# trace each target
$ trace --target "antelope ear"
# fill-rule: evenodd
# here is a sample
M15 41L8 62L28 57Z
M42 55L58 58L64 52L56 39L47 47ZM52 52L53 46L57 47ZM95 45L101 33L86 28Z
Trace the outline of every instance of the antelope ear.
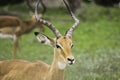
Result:
M39 41L43 44L47 44L48 45L54 46L55 42L52 38L50 38L47 36L43 34L41 34L38 32L34 32L34 33L38 40Z

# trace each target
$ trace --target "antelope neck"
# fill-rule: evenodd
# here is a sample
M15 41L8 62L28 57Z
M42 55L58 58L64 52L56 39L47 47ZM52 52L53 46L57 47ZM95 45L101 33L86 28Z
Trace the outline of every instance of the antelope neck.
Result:
M53 74L51 74L52 78L51 76L52 79L50 80L60 80L58 79L63 80L64 78L64 73L66 65L66 64L60 61L59 62L58 52L57 54L56 50L54 50L54 58L50 68L50 72Z

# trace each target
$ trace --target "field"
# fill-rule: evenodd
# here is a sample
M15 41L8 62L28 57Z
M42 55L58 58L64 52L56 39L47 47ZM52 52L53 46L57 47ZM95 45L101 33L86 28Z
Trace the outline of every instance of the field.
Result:
M77 17L81 20L80 24L73 34L73 40L74 46L72 51L75 57L76 61L74 65L70 66L67 67L66 71L65 80L120 80L120 8L111 8L107 9L93 5L92 6L88 5L90 9L86 8L87 12L83 13L84 11L81 10L81 15L80 13ZM20 40L20 45L22 50L20 55L19 51L17 54L17 59L22 59L26 60L31 61L41 60L49 64L52 62L53 56L53 48L49 46L43 45L39 43L33 33L38 30L34 29L30 34L23 35ZM71 27L74 22L73 22L71 18L68 14L65 8L55 8L47 11L46 15L45 13L45 18L49 18L54 25L60 30L61 34L63 34L64 36L65 31ZM13 50L12 46L13 44L11 40L6 39L2 39L1 41L0 39L0 60L7 60L12 59L12 50ZM24 19L29 18L28 13L22 8L23 9L19 10L22 15L22 19ZM45 30L44 34L54 37L53 33L47 28L45 26ZM11 7L10 10L14 10L14 7ZM20 8L17 5L16 8ZM65 21L61 20L65 18Z

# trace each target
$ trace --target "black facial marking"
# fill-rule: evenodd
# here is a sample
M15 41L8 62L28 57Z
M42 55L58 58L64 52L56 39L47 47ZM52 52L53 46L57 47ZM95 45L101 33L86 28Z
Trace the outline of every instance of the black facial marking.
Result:
M61 48L59 45L56 45L56 48L62 49Z

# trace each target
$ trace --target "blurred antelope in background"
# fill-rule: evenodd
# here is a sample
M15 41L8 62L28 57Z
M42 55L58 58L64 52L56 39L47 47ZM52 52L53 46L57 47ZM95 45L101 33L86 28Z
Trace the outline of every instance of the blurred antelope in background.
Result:
M24 34L31 32L33 29L38 28L42 31L43 31L43 27L42 24L36 22L34 14L30 20L28 20L24 21L19 18L20 17L14 16L0 16L0 39L5 38L9 38L13 39L13 44L14 42L13 47L14 45L13 55L14 59L16 56L16 52L18 48L20 52L20 49L19 42L18 42L20 37Z
M30 62L19 60L15 60L1 61L0 64L0 80L64 80L64 75L65 69L67 65L71 65L74 64L75 60L73 54L72 56L71 48L73 47L72 38L72 34L74 30L75 30L79 23L79 21L72 12L71 10L65 1L66 0L63 0L70 14L75 22L72 27L68 30L66 32L64 36L62 36L56 28L49 22L43 19L42 19L38 16L38 12L37 9L39 4L39 0L38 1L38 3L36 5L35 13L37 21L47 26L55 34L56 38L51 38L45 35L38 33L40 32L35 32L35 34L37 38L41 43L53 46L54 50L54 57L53 61L51 65L49 65L41 61L35 62Z
M21 49L20 51L19 41L18 43L20 37L24 34L31 32L33 29L38 28L39 28L40 31L44 31L44 29L42 25L41 24L41 23L36 22L35 15L32 15L31 19L23 21L24 20L21 20L17 14L13 14L13 11L12 13L8 12L1 14L0 19L0 39L5 38L9 38L13 39L13 57L16 58L16 54L18 49L20 53ZM34 10L35 9L34 6L34 4L37 2L34 0L28 0L26 1L28 6L30 10L30 11L34 13L33 9ZM41 14L40 15L42 18L43 16L41 15L44 15L46 11L46 7L42 0L40 0L40 3L43 9Z

